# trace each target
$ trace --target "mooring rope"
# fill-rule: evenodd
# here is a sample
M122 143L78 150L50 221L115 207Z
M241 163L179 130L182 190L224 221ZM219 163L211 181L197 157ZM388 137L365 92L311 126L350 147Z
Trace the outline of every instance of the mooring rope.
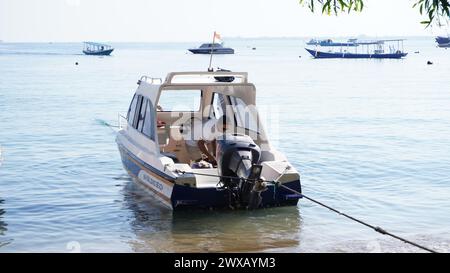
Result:
M330 210L349 219L372 229L377 232L381 234L386 235L421 249L433 253L438 253L438 252L429 248L419 244L411 241L389 232L382 228L381 227L372 225L366 222L342 212L332 207L310 197L306 195L284 185L279 183L280 182L275 181L261 180L264 182L271 183L277 187L281 187L298 195L314 203ZM243 179L239 178L230 176L225 176L210 174L199 173L189 172L178 170L176 172L184 174L201 175L205 176L222 178L233 179Z
M118 129L120 129L120 126L116 125L109 124L109 123L104 120L100 119L96 119L96 122L101 125L108 127L110 129L115 133L117 133Z
M397 235L391 233L380 227L372 225L368 223L356 218L349 215L331 207L308 196L284 185L280 184L279 186L284 188L292 192L297 194L310 201L328 209L336 213L356 222L375 230L375 231L384 235L390 236L403 242L409 244L426 251L433 253L438 253L438 252L429 248L401 237Z
M183 174L198 175L212 177L223 178L235 180L241 180L243 179L238 177L232 176L226 176L211 174L200 173L188 172L180 170L175 170L175 172Z

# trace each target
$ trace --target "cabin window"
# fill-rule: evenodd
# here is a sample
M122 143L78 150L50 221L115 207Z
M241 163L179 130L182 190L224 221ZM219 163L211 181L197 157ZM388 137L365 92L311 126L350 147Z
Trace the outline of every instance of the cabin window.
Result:
M155 118L154 117L155 115L153 106L151 102L149 100L148 102L145 109L145 117L143 126L142 133L148 137L153 140L155 140L155 126L154 122Z
M132 101L131 101L129 109L128 108L127 119L128 123L133 126L134 119L135 115L136 107L138 99L138 96L135 94L133 97Z
M160 95L159 101L158 102L158 106L161 107L163 112L196 112L200 110L201 97L202 93L201 90L163 90Z
M235 113L235 118L237 126L256 132L259 132L258 128L257 115L256 109L254 105L250 106L247 105L242 99L235 97L230 97L230 100L233 107L233 109Z
M132 124L131 124L133 128L137 128L139 120L140 115L140 111L142 103L143 97L140 95L138 95L137 98L137 103L135 108L134 119Z
M138 117L137 127L136 127L138 131L142 131L144 123L145 114L147 102L147 100L146 98L142 98L142 107L141 105Z

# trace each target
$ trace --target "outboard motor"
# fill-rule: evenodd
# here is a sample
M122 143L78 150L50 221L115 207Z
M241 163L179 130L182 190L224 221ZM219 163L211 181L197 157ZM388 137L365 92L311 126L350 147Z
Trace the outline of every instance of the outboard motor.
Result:
M260 149L248 135L226 134L217 138L217 153L216 155L218 166L219 175L223 176L222 181L223 185L230 191L230 206L238 205L239 206L245 206L250 209L254 209L259 207L261 203L261 192L267 189L265 184L260 178L262 166L258 164L260 159L261 153Z

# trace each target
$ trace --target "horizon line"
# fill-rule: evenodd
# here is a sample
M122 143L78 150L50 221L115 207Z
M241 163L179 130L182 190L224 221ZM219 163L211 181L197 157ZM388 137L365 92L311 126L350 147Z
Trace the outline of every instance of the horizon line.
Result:
M401 38L405 37L410 38L428 38L438 36L433 34L427 35L370 35L361 34L357 35L348 35L326 36L325 35L313 36L309 35L305 36L253 36L255 37L247 36L234 36L224 37L223 40L254 40L277 39L281 40L283 39L287 40L300 39L323 38L343 39L348 38L369 38L396 37ZM152 41L148 40L136 41L114 40L105 41L103 42L112 43L197 43L201 43L205 41L197 40L187 40L183 41L179 40L174 40L172 41L168 40ZM68 41L60 40L31 40L27 41L23 40L11 40L9 41L0 39L0 43L81 43L87 39L79 40L66 40Z

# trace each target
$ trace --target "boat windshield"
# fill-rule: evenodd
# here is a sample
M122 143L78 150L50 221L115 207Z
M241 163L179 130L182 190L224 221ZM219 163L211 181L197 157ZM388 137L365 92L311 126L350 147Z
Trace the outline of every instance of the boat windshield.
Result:
M255 105L248 105L240 98L232 96L227 96L217 93L213 93L213 99L209 119L218 119L225 115L233 120L236 127L254 132L255 134L260 132L258 125L257 112Z
M258 124L257 113L256 107L253 105L247 105L242 99L235 97L230 96L230 100L235 114L235 120L238 127L258 133L260 132Z
M202 48L218 47L221 47L222 45L218 43L213 43L215 44L209 43L207 44L203 44L199 47Z
M158 110L164 112L196 112L200 110L201 95L202 91L200 90L162 90L158 103Z

